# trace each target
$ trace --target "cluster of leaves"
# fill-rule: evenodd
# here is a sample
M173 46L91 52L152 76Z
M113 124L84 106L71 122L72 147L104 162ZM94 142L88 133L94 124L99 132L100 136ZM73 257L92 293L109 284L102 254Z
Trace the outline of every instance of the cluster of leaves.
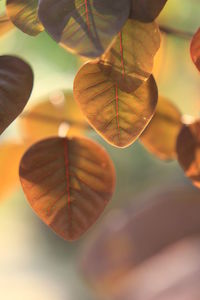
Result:
M81 67L75 78L73 94L65 94L62 108L47 101L41 104L25 115L21 121L25 130L25 140L28 144L19 146L21 153L33 142L37 142L27 150L20 163L20 177L23 189L31 206L45 223L66 240L74 240L80 237L98 218L111 198L115 187L115 171L110 158L102 147L80 135L87 127L85 120L108 142L116 147L125 148L139 138L149 151L164 159L174 159L178 150L178 159L194 182L200 181L200 174L195 173L199 168L194 169L197 164L198 134L196 129L198 122L189 126L183 125L182 117L177 108L166 99L158 98L157 86L152 74L154 57L160 46L160 34L158 25L154 21L166 3L166 0L64 0L60 1L48 0L7 0L7 14L13 24L27 34L34 36L45 30L63 47L76 54L92 59ZM29 98L33 84L33 75L29 66L19 58L3 55L0 59L0 104L2 108L0 114L0 133L21 113ZM199 68L199 34L197 33L192 43L191 52L194 61ZM181 150L191 151L185 147L185 135L187 135L188 143L193 149L193 154L189 162L187 153L182 154ZM81 113L75 105L74 98L81 109ZM43 133L38 130L42 125ZM45 122L51 126L43 126Z

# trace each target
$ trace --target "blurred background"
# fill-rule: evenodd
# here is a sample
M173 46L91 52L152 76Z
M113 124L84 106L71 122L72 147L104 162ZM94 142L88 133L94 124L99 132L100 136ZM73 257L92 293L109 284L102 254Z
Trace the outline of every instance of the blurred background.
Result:
M78 242L70 243L63 241L41 222L29 206L19 185L15 182L4 191L4 186L0 181L0 299L9 300L68 300L73 299L90 300L94 299L141 300L174 300L196 300L200 298L200 191L192 187L177 162L162 162L146 151L139 142L126 149L120 150L105 143L92 129L87 135L105 147L115 164L117 175L117 187L114 197L101 218ZM72 90L74 78L82 60L60 48L45 32L33 39L15 28L0 37L0 55L11 54L19 56L31 64L35 75L34 89L26 111L53 92L63 90ZM170 99L184 113L195 117L200 116L200 77L191 60L189 51L190 41L173 36L162 34L162 46L157 56L154 71L160 94ZM200 25L200 0L169 0L158 20L160 24L194 33ZM0 146L0 168L3 160L1 153L1 145L6 141L21 142L20 120L16 120L1 137ZM0 1L0 12L4 11L5 1ZM8 160L6 173L11 171L12 167Z

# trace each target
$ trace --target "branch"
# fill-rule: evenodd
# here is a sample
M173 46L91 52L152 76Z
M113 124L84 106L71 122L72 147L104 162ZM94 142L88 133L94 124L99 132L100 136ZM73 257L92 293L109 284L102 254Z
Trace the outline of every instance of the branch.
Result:
M190 39L188 40L192 39L192 38L194 34L190 32L188 32L181 30L173 28L168 27L168 26L161 25L159 26L161 31L166 34L172 35L182 39Z

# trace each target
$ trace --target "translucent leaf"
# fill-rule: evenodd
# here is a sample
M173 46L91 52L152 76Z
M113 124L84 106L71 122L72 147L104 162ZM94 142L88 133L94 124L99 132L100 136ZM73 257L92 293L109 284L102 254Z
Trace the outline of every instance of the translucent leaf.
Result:
M102 70L107 75L111 78L116 81L120 89L127 92L131 92L138 88L142 83L148 79L152 72L153 66L154 57L156 53L160 46L160 33L158 27L156 23L144 23L133 20L128 20L119 34L111 49L102 56L100 60L100 66Z
M61 136L66 136L82 135L88 126L84 117L76 103L71 92L66 92L58 91L51 94L38 104L34 106L30 109L23 116L20 120L21 127L23 136L27 139L32 138L30 139L36 140L52 136L63 135Z
M50 0L40 0L39 5L39 17L48 33L59 43L65 48L79 55L94 58L98 57L103 54L105 50L109 47L114 37L121 29L128 17L130 10L130 0L119 0L115 1L111 0L64 0L60 1Z
M7 0L7 13L14 25L19 28L23 32L32 36L35 36L44 30L44 29L41 23L38 18L37 11L38 4L38 0Z
M192 59L198 70L200 71L200 27L194 36L191 43L191 49L190 47L191 55Z
M176 106L166 99L160 98L156 109L156 113L147 127L140 137L140 140L147 149L161 159L167 160L176 158L176 140L182 125L181 116L182 118L181 114Z
M154 114L157 102L157 86L152 76L133 93L127 93L120 90L117 84L109 80L99 67L98 63L86 63L79 71L74 82L74 96L91 126L111 144L120 147L126 147L136 140L148 124Z
M27 151L22 159L20 167L20 176L23 189L32 208L44 222L60 236L66 240L76 240L89 229L89 228L98 218L111 198L114 190L115 182L115 173L113 165L105 150L95 143L87 139L79 138L65 139L67 138L51 138L40 142L34 145Z
M199 187L200 189L200 121L198 120L188 125L184 125L181 130L177 140L177 152L178 160L180 164L184 170L186 175L187 176L191 179L195 186Z

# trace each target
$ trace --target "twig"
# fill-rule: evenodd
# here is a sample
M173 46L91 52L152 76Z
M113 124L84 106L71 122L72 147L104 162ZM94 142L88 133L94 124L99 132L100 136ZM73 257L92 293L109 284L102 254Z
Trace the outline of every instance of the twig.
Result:
M163 25L161 25L159 26L161 31L167 34L175 36L182 39L188 39L190 40L193 36L194 34L190 32L188 32L181 30L173 28L168 27Z

